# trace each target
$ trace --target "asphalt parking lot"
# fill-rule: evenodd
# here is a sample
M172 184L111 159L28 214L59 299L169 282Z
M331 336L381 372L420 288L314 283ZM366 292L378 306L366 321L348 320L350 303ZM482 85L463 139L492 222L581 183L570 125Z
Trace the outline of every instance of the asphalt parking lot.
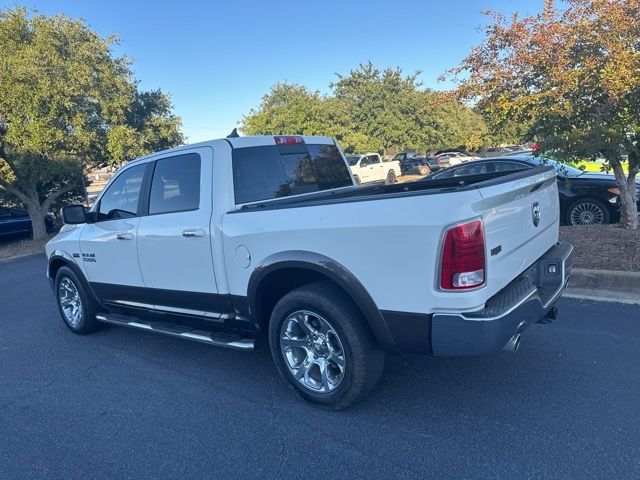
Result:
M46 280L43 254L0 263L0 479L29 478L64 479L87 478L325 478L640 478L640 306L562 299L559 319L551 325L535 325L524 335L520 351L477 358L389 358L379 386L365 401L348 410L335 413L318 410L301 402L277 375L265 348L249 354L113 327L85 337L72 335L61 322Z

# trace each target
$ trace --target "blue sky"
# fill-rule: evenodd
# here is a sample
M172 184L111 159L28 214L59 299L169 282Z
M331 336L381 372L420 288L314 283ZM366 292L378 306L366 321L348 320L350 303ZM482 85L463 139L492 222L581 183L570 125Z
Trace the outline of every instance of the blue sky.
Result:
M480 12L488 8L507 14L514 12L535 13L542 8L543 0L357 1L217 1L110 1L51 0L19 3L47 14L62 13L75 18L80 17L103 36L117 34L122 42L115 52L134 58L133 68L143 90L161 88L172 96L176 113L183 118L183 129L190 143L225 136L277 81L298 82L311 89L326 92L336 73L346 73L359 64L370 60L378 67L399 66L406 72L422 70L421 79L424 85L434 88L446 88L436 80L447 69L456 65L481 38L479 29L487 20ZM17 2L0 0L0 6L14 6Z

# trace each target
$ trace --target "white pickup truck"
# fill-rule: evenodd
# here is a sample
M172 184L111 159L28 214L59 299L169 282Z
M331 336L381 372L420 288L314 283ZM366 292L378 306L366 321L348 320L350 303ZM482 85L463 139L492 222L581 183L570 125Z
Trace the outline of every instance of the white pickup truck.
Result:
M398 175L401 175L401 165L399 161L395 160L384 161L378 153L367 153L362 155L353 155L347 156L347 161L356 184L375 182L383 182L387 184L391 184L396 183Z
M71 331L85 335L105 322L231 348L251 350L257 338L266 337L279 372L305 400L332 409L344 408L373 388L382 372L385 353L418 353L440 355L472 355L517 348L520 335L531 323L555 316L555 303L566 285L571 245L558 243L559 208L554 169L549 167L426 182L355 187L343 153L332 139L323 137L263 136L221 139L172 149L129 162L113 177L89 212L78 205L63 208L64 228L46 247L49 277L62 318ZM417 246L431 253L418 260L412 255L386 256L384 252Z

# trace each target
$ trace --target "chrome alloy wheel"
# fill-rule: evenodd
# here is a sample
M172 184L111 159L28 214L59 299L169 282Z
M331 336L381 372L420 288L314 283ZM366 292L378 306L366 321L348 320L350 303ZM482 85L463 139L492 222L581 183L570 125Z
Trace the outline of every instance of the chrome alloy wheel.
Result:
M77 288L71 279L67 277L65 277L60 280L58 288L58 300L66 320L71 326L76 327L78 326L82 318L82 303L80 295Z
M601 207L597 204L586 201L580 203L573 208L570 215L570 218L572 225L577 226L587 225L604 224L604 213Z
M283 323L280 330L280 347L286 366L297 381L306 388L315 393L327 393L334 390L340 385L344 378L346 370L346 360L344 350L338 334L328 321L319 315L310 311L300 310L290 314Z

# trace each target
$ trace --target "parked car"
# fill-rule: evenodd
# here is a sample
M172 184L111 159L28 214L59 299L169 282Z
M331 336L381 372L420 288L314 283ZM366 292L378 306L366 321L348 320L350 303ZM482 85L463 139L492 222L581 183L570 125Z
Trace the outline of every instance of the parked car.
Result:
M334 140L326 137L262 136L229 138L174 148L129 162L111 180L88 213L80 204L63 208L65 227L46 247L48 274L63 322L73 333L88 334L104 322L234 349L251 350L257 337L266 336L278 371L305 400L332 409L344 408L373 388L383 369L385 353L408 352L441 355L474 355L501 350L517 350L522 332L533 322L555 315L555 304L567 281L570 244L558 244L558 210L555 172L548 166L459 186L457 179L355 187L347 164ZM395 253L388 262L388 245L416 245L421 245L421 258Z
M439 170L440 168L436 159L432 157L410 156L403 156L401 160L399 160L401 167L402 175L411 174L427 175L432 172ZM396 160L401 154L400 154L393 158Z
M425 175L434 171L432 168L432 164L438 165L434 160L419 156L415 151L405 151L394 156L393 161L397 161L400 162L402 174L416 174Z
M32 230L32 225L31 220L27 211L15 209L11 209L0 207L0 238L11 236L30 235ZM53 214L49 213L44 218L45 227L48 233L54 229L54 218Z
M346 157L356 184L375 182L384 182L387 184L397 183L397 175L402 175L400 162L393 160L387 161L383 161L378 153L368 153L361 155L353 155Z
M511 154L514 151L506 147L491 147L482 149L478 152L478 156L482 158L486 158L502 156Z
M598 173L588 173L563 163L540 157L513 155L506 157L479 160L469 164L451 167L430 175L426 179L440 179L509 171L509 172L533 168L546 164L554 167L557 173L557 180L562 221L568 225L582 225L605 224L619 221L619 190L614 176L610 174ZM640 180L636 180L636 188L640 199ZM640 200L638 204L640 209Z
M443 168L454 165L458 165L465 162L478 159L479 157L472 156L467 153L458 151L452 151L446 152L436 153L435 158L441 168Z

